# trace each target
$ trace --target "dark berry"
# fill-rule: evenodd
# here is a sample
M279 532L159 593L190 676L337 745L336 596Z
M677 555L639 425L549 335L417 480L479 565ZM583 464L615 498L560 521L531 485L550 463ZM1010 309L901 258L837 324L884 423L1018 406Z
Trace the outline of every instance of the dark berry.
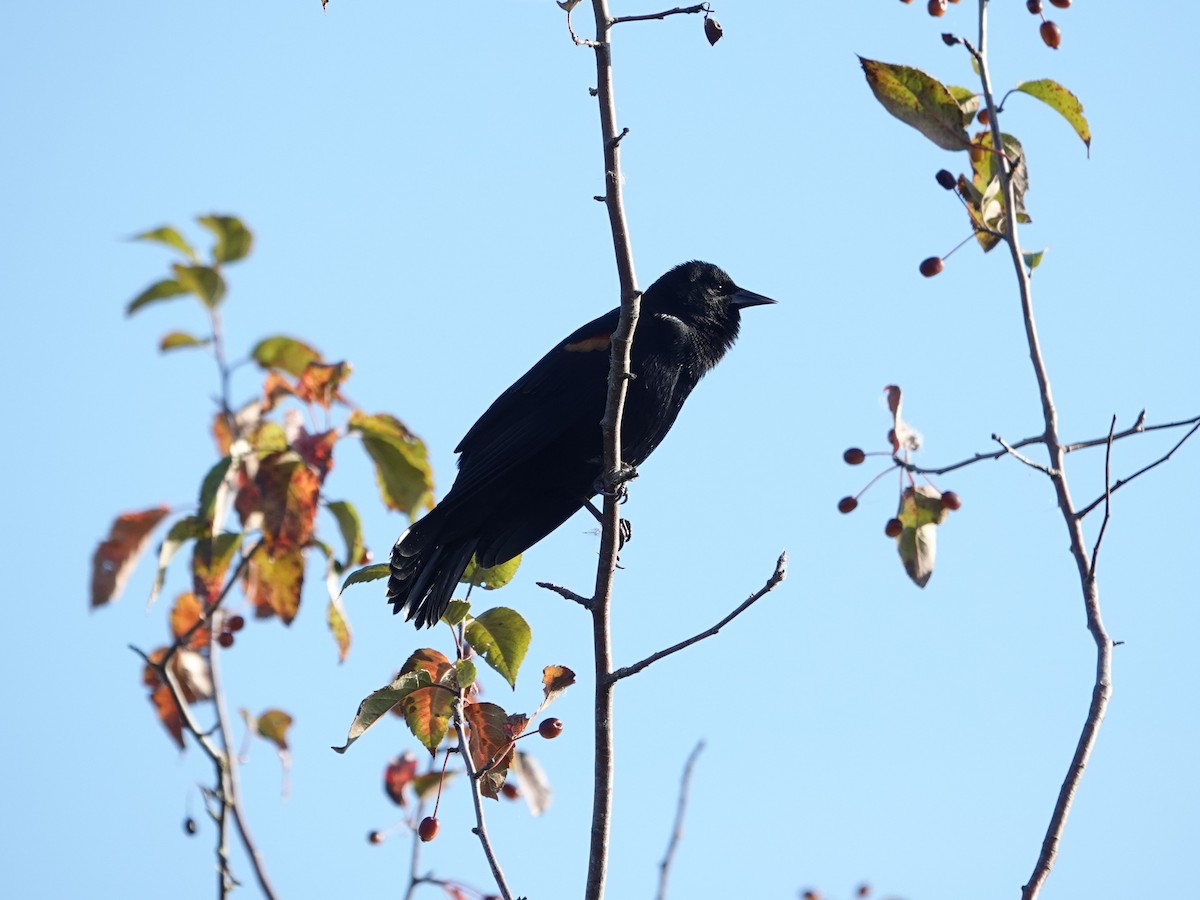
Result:
M226 626L229 631L235 633L243 629L245 625L245 620L243 616L239 615L233 615L226 621Z
M369 843L376 845L381 844L385 838L384 834L380 831L376 830L371 830L368 834L367 838Z
M924 260L920 263L919 270L922 275L926 277L932 277L943 271L944 267L943 260L939 257L931 257Z
M1058 8L1069 8L1071 4L1071 0L1048 0L1052 5Z
M560 719L554 718L550 718L542 721L538 727L539 734L546 739L552 739L556 738L562 734L564 727L563 723Z
M959 496L953 491L947 491L941 495L941 500L944 507L953 511L961 508L962 502Z
M885 526L885 533L888 537L893 538L899 537L903 530L903 523L897 518L893 518L888 520Z
M515 784L511 782L505 782L501 788L501 792L504 797L510 800L515 800L520 796L519 791Z
M865 454L863 450L857 447L853 447L846 450L843 455L844 461L850 465L860 465L865 459Z
M186 834L192 836L196 834L198 830L197 822L190 815L183 820L183 827Z
M847 514L853 511L858 505L858 501L852 496L847 496L838 501L837 507L840 512L844 514Z
M437 835L440 828L440 824L437 818L432 816L426 816L420 823L418 827L418 836L422 842L428 842L433 840Z
M1052 21L1047 20L1042 22L1040 29L1041 36L1045 44L1052 49L1058 49L1061 44L1061 32L1058 26Z
M983 126L989 125L990 121L990 117L987 109L980 109L977 115L978 123Z
M952 173L947 170L943 169L937 172L935 176L938 184L946 190L954 190L957 184L956 180Z
M1026 0L1026 5L1028 10L1031 14L1038 15L1042 12L1042 5L1041 0Z
M217 637L217 641L220 646L227 649L231 647L234 643L234 636L232 632L228 631L221 631Z
M940 17L944 15L947 9L947 0L928 0L927 8L929 15L936 17Z

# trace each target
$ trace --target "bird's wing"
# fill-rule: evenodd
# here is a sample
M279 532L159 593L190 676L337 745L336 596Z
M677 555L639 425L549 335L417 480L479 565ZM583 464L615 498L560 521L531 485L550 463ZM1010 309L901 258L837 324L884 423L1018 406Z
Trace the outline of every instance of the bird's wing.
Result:
M611 336L618 324L619 310L613 310L580 328L564 339L496 399L462 439L455 451L461 454L454 492L461 497L487 484L513 466L529 459L569 430L579 427L581 419L591 419L597 435L596 442L599 447L599 420L603 413L610 356Z

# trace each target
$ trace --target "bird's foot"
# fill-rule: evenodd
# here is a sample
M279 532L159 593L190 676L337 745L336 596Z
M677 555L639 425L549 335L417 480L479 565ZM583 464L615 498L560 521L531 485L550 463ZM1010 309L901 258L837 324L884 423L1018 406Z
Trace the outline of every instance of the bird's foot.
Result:
M615 472L602 473L596 480L593 486L596 493L603 496L616 498L617 502L624 503L628 496L626 484L635 479L638 475L637 469L633 466L622 462Z

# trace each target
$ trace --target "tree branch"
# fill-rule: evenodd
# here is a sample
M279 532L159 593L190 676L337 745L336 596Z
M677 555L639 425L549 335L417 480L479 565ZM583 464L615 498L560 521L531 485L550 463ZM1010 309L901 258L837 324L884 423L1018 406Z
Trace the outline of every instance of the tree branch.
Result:
M625 16L618 17L611 20L611 25L637 21L661 20L673 15L707 13L711 12L710 5L706 2L688 7L677 7L657 13Z
M462 758L466 772L476 818L476 826L471 830L479 839L495 880L504 900L513 900L513 895L507 884L503 871L496 856L487 832L481 793L478 782L479 774L475 768L463 725L463 700L461 692L455 702L453 721L459 744L459 753Z
M1004 441L998 434L992 434L992 440L998 443L1003 447L1005 452L1024 464L1054 479L1056 473L1048 467L1042 464L1036 462L1023 455L1017 450Z
M1004 231L1019 289L1021 310L1031 362L1037 383L1045 426L1043 437L1049 458L1049 467L1063 521L1069 536L1071 555L1077 567L1089 630L1096 647L1095 679L1087 716L1066 776L1060 790L1032 875L1022 890L1022 900L1034 900L1051 871L1073 799L1094 746L1111 696L1112 645L1102 619L1095 575L1085 545L1081 523L1075 513L1064 466L1065 451L1059 437L1057 414L1035 321L1029 275L1023 263L1016 218L1018 208L1011 161L999 153L997 160L1005 206ZM989 0L979 0L979 49L963 41L977 63L983 95L990 117L993 146L1000 149L1004 146L988 65L987 46L988 26L987 13Z
M675 819L672 831L664 857L660 864L660 874L657 895L657 900L665 900L666 896L670 868L679 842L682 836L684 819L691 777L694 766L705 745L702 739L696 745L686 760L681 779Z
M1109 488L1106 485L1106 492L1091 503L1076 513L1076 518L1080 520L1102 502L1108 503L1111 493L1119 489L1138 477L1165 462L1189 439L1200 429L1200 420L1164 455L1125 478L1119 480Z
M609 677L612 683L639 673L653 663L688 647L702 640L715 635L726 625L740 615L784 580L787 572L787 556L785 551L778 558L773 572L762 588L752 594L735 609L712 627L672 646L657 652L634 664L614 671Z

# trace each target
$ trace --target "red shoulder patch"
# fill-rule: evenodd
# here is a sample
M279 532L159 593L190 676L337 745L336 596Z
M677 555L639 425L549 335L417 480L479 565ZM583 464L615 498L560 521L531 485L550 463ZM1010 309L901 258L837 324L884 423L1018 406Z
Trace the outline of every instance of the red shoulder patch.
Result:
M603 350L607 351L610 347L611 343L611 333L602 333L577 341L563 345L563 349L569 352L581 352Z

